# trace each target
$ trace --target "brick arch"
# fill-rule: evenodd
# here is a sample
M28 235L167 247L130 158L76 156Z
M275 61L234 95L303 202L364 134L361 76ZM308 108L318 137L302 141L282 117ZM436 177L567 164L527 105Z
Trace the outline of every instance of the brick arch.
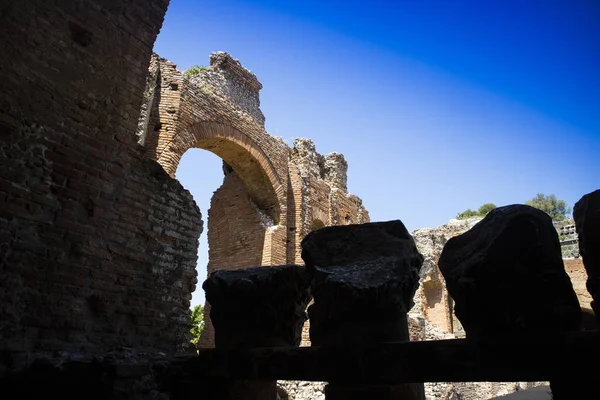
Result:
M186 151L191 148L199 148L207 150L217 155L233 168L244 183L250 196L257 206L268 213L272 218L275 224L279 223L281 215L286 208L282 206L285 200L283 186L281 179L272 163L258 144L249 136L229 125L211 121L203 121L191 125L174 136L170 142L158 157L158 161L169 174L174 177L181 158Z

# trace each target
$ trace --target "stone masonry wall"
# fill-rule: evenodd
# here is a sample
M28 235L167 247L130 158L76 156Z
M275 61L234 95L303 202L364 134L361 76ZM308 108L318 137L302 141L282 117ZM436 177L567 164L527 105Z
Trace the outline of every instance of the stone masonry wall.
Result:
M317 153L313 142L307 139L298 139L291 150L280 138L270 136L264 129L264 116L260 110L259 91L262 87L255 75L226 53L218 52L211 55L210 66L193 75L177 71L176 65L156 55L152 56L147 87L148 98L154 93L152 111L142 119L148 120L145 141L147 155L158 160L168 173L175 175L180 158L190 147L202 148L217 154L240 178L251 200L272 222L265 234L263 261L268 261L267 265L289 262L302 262L296 255L300 240L310 231L315 220L324 226L339 223L363 222L368 220L368 215L359 198L347 193L347 164L342 154L334 153L323 156ZM160 84L151 90L156 75ZM285 226L291 221L295 226ZM294 248L290 248L290 243L295 243ZM288 211L288 205L295 208Z
M145 138L146 154L159 162L174 177L181 156L190 148L203 148L221 157L230 169L234 170L239 181L235 186L240 199L249 198L251 203L219 205L207 213L211 228L209 232L209 271L234 266L247 266L285 264L287 257L286 228L287 198L287 160L288 148L282 141L268 135L264 129L264 118L258 107L258 92L262 86L253 74L242 67L240 63L224 53L217 53L211 57L211 66L198 75L190 76L177 70L175 64L154 55L149 70L150 77L156 67L160 77L155 92L154 106L150 114ZM210 319L210 304L205 304L205 331L199 342L199 347L211 347L213 342L212 325ZM235 237L240 240L238 245L230 247L232 240L220 240L227 232L238 232ZM225 203L234 189L218 189L218 198ZM259 214L273 221L273 226L255 224Z
M326 226L370 222L369 215L362 203L361 199L347 192L346 182L347 178L347 164L343 156L338 153L332 153L324 156L317 152L313 141L305 138L299 138L294 141L294 145L290 152L290 165L289 170L291 194L293 198L294 210L289 210L288 221L295 221L288 226L288 244L293 243L288 249L288 263L304 264L301 255L300 241L313 230ZM306 321L303 327L301 346L310 346L309 330L311 321ZM316 386L308 386L311 390L322 386ZM332 159L336 162L326 162ZM293 382L287 384L296 385Z
M155 131L157 127L158 106L160 102L160 97L161 93L160 88L160 83L161 79L158 61L156 55L153 55L151 59L148 75L146 79L146 84L144 92L142 105L140 111L140 116L136 133L139 145L145 145L146 137L149 130Z
M4 3L0 15L1 58L0 66L0 172L0 352L41 352L60 351L103 353L118 345L174 353L188 350L189 330L189 302L196 283L195 263L198 239L202 226L199 210L190 195L155 162L144 158L135 136L152 46L161 26L168 0L133 0L128 2L83 0L64 2L33 0Z
M215 94L226 99L249 115L264 128L265 117L260 109L259 91L262 89L262 85L258 80L255 75L241 65L239 61L232 58L226 53L222 52L215 52L210 55L210 64L212 68L208 68L204 71L193 78L195 84L201 87L208 88Z
M324 156L317 152L313 141L305 138L297 138L290 153L290 164L289 173L296 206L296 212L294 218L296 225L290 228L295 229L297 244L312 230L325 226L338 225L346 225L354 223L362 223L370 221L368 213L362 203L361 199L347 192L347 164L342 154L332 153ZM296 257L294 262L302 264L301 258Z
M255 76L227 53L218 52L210 55L210 66L192 75L177 71L176 65L156 55L152 57L146 87L146 96L137 136L146 148L146 155L157 160L170 175L174 176L181 156L190 148L201 148L212 152L224 160L226 177L223 185L215 192L208 215L209 274L216 270L291 263L302 263L300 256L300 243L303 237L313 229L329 225L368 222L369 216L360 199L347 193L347 163L342 154L332 153L324 156L317 153L313 141L299 138L291 149L280 138L271 136L264 130L264 117L260 109L259 91L263 87ZM199 347L211 347L213 342L213 332L210 320L210 304L205 307L205 328Z
M171 63L150 53L162 22L169 0L133 0L128 2L87 0L63 2L33 0L5 2L0 13L1 54L0 79L0 349L3 361L19 358L14 353L67 352L77 359L77 353L98 354L123 346L168 354L189 352L189 305L196 283L196 252L202 223L200 211L189 193L173 177L182 154L193 146L215 152L234 168L215 197L209 216L209 238L213 238L213 269L298 262L300 239L312 229L327 225L369 222L369 217L360 199L347 193L346 176L348 165L341 154L319 155L310 140L299 139L292 148L266 132L258 95L261 85L252 73L224 53L213 54L207 74L187 77ZM434 267L425 270L411 327L423 327L425 339L458 333L457 322L448 315L453 306ZM436 263L436 248L448 238L445 232L440 242L428 233L420 235L432 244L430 261ZM508 390L493 384L468 390L484 393ZM582 273L576 259L566 268L573 280ZM297 392L302 384L289 383Z
M256 77L228 55L219 54L211 56L211 66L199 74L190 76L176 70L176 65L163 59L156 57L160 69L161 81L158 124L148 127L146 146L148 154L154 156L169 174L174 175L182 155L190 148L202 148L215 153L236 170L257 202L265 208L275 207L280 215L285 215L287 183L288 147L281 140L271 136L264 130L264 118L258 107L258 91L261 86ZM274 218L279 221L279 214Z

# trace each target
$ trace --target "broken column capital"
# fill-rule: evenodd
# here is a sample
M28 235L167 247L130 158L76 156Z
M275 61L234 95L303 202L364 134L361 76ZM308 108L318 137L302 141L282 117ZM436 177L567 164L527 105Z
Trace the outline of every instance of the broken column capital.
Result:
M446 281L448 290L455 302L455 313L467 333L467 337L490 336L516 331L564 331L578 328L581 315L580 307L570 280L564 269L558 236L551 219L546 213L526 205L510 205L492 210L486 217L465 233L450 239L444 247L439 262L439 267Z
M203 284L207 301L211 306L210 317L215 329L215 346L221 348L258 347L295 346L300 344L302 327L307 318L305 310L310 299L310 277L305 267L297 265L259 267L215 271Z
M302 241L302 257L314 274L312 285L314 304L309 307L311 341L313 345L327 345L343 343L367 344L388 341L408 340L407 313L413 304L413 297L419 282L419 270L423 261L422 255L418 253L415 242L400 220L356 225L326 227L312 232Z
M579 243L579 248L588 277L586 284L588 291L594 300L592 304L596 318L600 320L600 189L585 195L575 204L573 212Z

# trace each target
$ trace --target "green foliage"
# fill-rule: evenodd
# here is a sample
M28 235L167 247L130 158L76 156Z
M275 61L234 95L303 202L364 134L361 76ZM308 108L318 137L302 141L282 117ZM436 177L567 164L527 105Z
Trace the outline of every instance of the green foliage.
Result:
M483 217L496 207L497 206L492 203L488 203L484 204L476 211L469 209L466 210L461 213L458 214L456 218L459 219L465 219L475 217Z
M456 218L459 219L465 219L474 217L478 216L478 215L477 211L474 211L470 209L468 209L458 214Z
M565 200L558 200L554 194L550 195L545 195L539 192L534 198L526 202L526 204L533 207L545 212L555 221L560 221L564 220L571 211L570 207L567 207Z
M563 221L569 218L568 216L571 212L571 208L567 206L565 200L558 200L554 194L550 195L546 195L539 192L535 197L525 203L526 204L545 212L555 221ZM456 218L459 219L465 219L475 217L483 217L497 206L491 203L484 204L476 211L468 209L458 214Z
M192 327L191 332L193 337L191 341L195 346L197 344L204 327L203 314L204 310L202 305L197 305L191 309L191 317Z
M184 71L185 74L189 76L197 75L207 70L207 68L208 67L204 66L195 65Z
M483 204L478 210L478 211L479 216L483 216L482 217L486 215L491 211L497 207L495 204L491 203L485 203L487 204Z

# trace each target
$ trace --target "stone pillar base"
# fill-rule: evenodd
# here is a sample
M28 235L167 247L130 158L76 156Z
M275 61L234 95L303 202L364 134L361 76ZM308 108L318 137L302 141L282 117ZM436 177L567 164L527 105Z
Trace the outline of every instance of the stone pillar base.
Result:
M296 265L260 267L217 271L211 274L203 284L207 301L211 305L210 316L214 327L215 347L222 349L240 349L258 347L294 347L300 345L302 328L306 318L306 307L310 299L310 277L305 267ZM276 380L227 380L223 381L211 380L208 384L210 391L208 396L198 391L198 397L214 400L278 400Z

